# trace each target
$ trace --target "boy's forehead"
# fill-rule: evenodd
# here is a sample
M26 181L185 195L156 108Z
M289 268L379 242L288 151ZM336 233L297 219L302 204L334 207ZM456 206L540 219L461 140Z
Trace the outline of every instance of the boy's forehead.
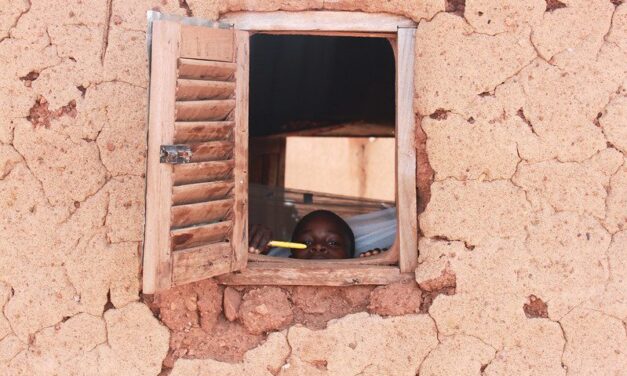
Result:
M334 232L339 234L343 233L341 224L335 219L328 216L321 216L323 215L310 218L306 221L300 229L300 232L304 232L308 231L317 230L323 228L330 232Z

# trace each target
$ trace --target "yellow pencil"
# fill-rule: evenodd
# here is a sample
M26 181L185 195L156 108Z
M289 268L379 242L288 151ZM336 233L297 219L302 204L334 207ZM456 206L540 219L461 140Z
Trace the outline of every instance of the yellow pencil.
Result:
M297 243L281 241L271 240L273 241L268 242L268 245L272 247L290 248L295 249L306 249L307 245L301 243Z

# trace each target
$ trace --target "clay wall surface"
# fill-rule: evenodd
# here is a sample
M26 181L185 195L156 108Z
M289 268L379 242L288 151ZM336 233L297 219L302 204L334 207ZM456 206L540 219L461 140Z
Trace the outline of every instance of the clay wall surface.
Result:
M0 375L76 374L81 375L208 375L622 375L627 371L627 65L627 5L620 0L472 0L462 1L426 0L136 0L0 0ZM336 10L395 13L419 22L416 35L415 102L419 161L417 185L430 188L430 198L422 197L420 256L415 280L384 287L321 288L291 287L224 288L209 280L178 288L147 300L140 295L139 256L143 236L147 68L145 41L145 11L151 9L212 19L232 10Z

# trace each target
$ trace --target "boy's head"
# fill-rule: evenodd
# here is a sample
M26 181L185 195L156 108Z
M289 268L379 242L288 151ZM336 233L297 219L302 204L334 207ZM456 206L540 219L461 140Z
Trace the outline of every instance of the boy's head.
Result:
M303 243L307 245L307 249L301 250L292 250L292 257L302 259L337 259L352 258L355 250L355 240L353 232L347 223L341 218L333 212L325 210L318 210L308 214L298 222L293 232L292 237L293 242Z

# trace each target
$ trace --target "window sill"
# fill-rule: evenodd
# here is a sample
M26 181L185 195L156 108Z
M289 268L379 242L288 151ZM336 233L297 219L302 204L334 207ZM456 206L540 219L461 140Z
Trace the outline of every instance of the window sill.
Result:
M336 264L325 266L312 266L308 268L281 263L268 263L250 262L245 270L216 277L218 283L226 285L294 285L327 286L379 285L385 285L401 281L414 279L414 273L400 273L399 266L369 265L348 265L344 266Z

